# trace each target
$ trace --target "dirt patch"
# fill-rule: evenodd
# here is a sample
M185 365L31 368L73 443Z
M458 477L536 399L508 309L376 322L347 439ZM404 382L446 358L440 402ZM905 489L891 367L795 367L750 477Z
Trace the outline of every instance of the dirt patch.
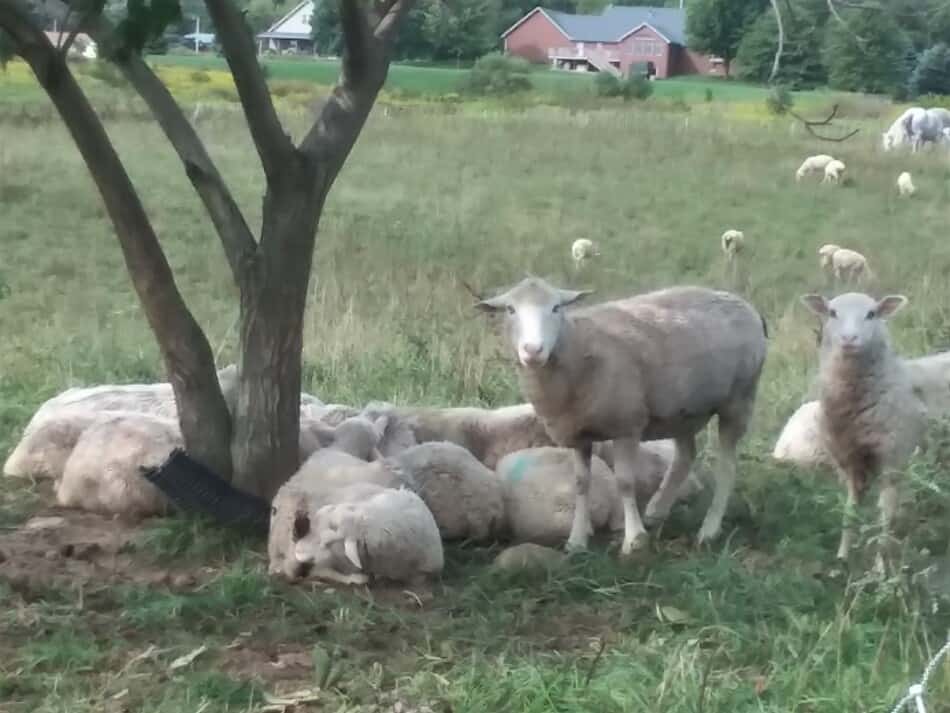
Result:
M167 585L176 588L191 587L208 574L203 571L188 571L163 568L135 554L135 541L142 531L135 523L91 513L57 508L48 508L39 512L19 527L0 533L0 579L9 583L13 589L25 597L56 587L72 588L90 583L105 584L124 582Z

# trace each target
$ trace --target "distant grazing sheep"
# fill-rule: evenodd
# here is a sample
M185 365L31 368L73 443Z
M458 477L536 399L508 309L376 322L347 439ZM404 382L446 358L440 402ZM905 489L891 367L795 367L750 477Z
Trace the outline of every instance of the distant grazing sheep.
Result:
M59 505L95 512L138 518L166 513L170 504L165 496L140 473L141 468L155 468L166 460L173 449L184 447L176 420L142 413L116 412L101 415L82 433L65 464L61 480L56 485L56 500Z
M694 287L677 287L597 305L565 314L567 308L589 292L557 289L537 277L529 277L504 293L476 304L482 310L507 312L512 350L517 358L520 386L555 443L575 450L577 472L574 517L567 545L569 549L585 549L591 528L589 507L590 467L594 442L612 440L616 473L625 519L623 555L645 544L647 536L637 505L635 468L641 440L675 437L676 453L668 475L644 511L650 521L664 520L695 458L695 436L715 413L718 417L720 454L715 493L697 538L703 543L717 536L736 475L735 447L747 429L767 348L765 324L760 315L744 300L730 293Z
M905 197L912 196L916 191L910 172L904 171L899 176L897 180L897 186L900 196Z
M807 157L796 171L796 182L800 182L806 175L817 172L824 172L826 166L834 160L833 156L822 154Z
M724 232L721 237L721 248L728 262L732 262L743 249L745 240L743 231L733 229L729 229Z
M863 279L868 280L873 279L874 275L870 268L864 255L856 251L848 249L832 244L827 244L818 249L821 269L830 269L836 279L854 281Z
M823 183L839 183L842 176L846 169L846 165L841 161L836 159L826 164L824 171L824 177L822 180Z
M599 249L594 242L589 239L584 238L573 241L571 252L575 265L575 269L579 268L582 262L592 257L601 255Z
M853 511L873 480L881 479L880 506L885 533L888 534L898 506L898 476L924 435L927 414L925 405L915 395L909 370L890 348L886 322L906 304L906 298L900 295L887 296L878 301L862 293L846 293L829 301L818 295L805 295L802 302L822 320L819 380L820 426L825 448L841 474L847 488L848 511ZM837 556L841 559L848 557L853 537L849 512L846 516Z
M432 514L417 494L405 489L392 489L363 484L341 492L340 502L325 505L316 510L297 510L293 525L293 552L295 561L304 567L304 574L350 584L366 584L373 578L416 584L441 572L444 565L443 550L438 528Z

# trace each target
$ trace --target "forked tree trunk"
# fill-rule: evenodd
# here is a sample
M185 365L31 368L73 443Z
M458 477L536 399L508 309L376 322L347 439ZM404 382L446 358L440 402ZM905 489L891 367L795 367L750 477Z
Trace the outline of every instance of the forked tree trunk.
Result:
M231 454L234 468L233 484L241 489L269 499L299 466L299 424L304 316L317 223L322 210L324 191L318 201L314 201L313 178L285 176L281 187L269 192L266 199L261 245L258 255L240 280L241 296L238 394ZM307 161L298 155L301 165Z

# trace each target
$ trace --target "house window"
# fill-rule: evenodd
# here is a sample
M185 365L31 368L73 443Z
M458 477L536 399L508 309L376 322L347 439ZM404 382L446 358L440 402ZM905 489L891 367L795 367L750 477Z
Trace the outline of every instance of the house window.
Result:
M663 55L663 43L659 41L650 39L635 39L633 42L633 51L636 56L647 56L658 57Z

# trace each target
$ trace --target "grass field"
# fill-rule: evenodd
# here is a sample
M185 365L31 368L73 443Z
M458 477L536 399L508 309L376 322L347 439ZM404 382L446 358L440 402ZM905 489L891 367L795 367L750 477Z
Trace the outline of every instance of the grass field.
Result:
M0 495L0 711L259 711L268 693L320 686L319 700L297 710L468 713L704 713L887 713L946 637L950 622L945 603L935 610L916 573L947 553L950 477L938 448L909 469L906 572L890 581L868 581L861 563L849 572L832 564L840 519L840 492L828 475L778 466L767 457L782 423L804 398L816 365L813 323L796 301L801 292L827 288L817 269L817 246L831 241L864 251L879 277L878 291L903 290L911 304L892 325L898 350L912 356L950 348L950 243L946 240L950 174L945 155L883 156L877 151L878 123L865 119L859 137L831 149L847 163L853 183L835 189L791 180L803 156L829 150L786 120L743 122L722 113L672 112L648 105L579 113L546 106L482 116L417 107L387 116L375 111L328 201L314 261L305 343L306 389L331 402L499 405L519 401L514 374L488 324L473 311L460 279L483 289L503 288L530 270L565 285L594 288L604 298L679 282L725 285L718 239L725 227L742 228L752 243L744 292L766 317L772 337L753 430L743 445L738 489L722 540L706 551L690 547L704 503L679 508L646 558L624 564L604 542L554 575L502 575L487 566L496 549L450 547L443 579L418 597L395 590L349 592L268 579L263 544L177 518L145 525L116 551L114 567L99 570L28 535L35 559L18 561L9 537L50 499L47 487L5 480ZM39 402L70 385L162 379L157 350L126 277L115 238L77 152L57 121L0 126L0 242L0 452L7 452ZM219 245L175 158L153 123L121 115L106 125L140 189L182 288L224 364L233 359L235 295ZM253 225L260 217L262 181L246 131L235 112L211 108L198 127ZM568 246L581 235L599 239L605 256L574 275ZM950 665L934 674L928 712L950 712ZM911 202L898 200L893 181L909 167L920 192ZM171 662L201 645L208 648L191 663L171 670ZM304 112L286 116L295 136L304 129Z

